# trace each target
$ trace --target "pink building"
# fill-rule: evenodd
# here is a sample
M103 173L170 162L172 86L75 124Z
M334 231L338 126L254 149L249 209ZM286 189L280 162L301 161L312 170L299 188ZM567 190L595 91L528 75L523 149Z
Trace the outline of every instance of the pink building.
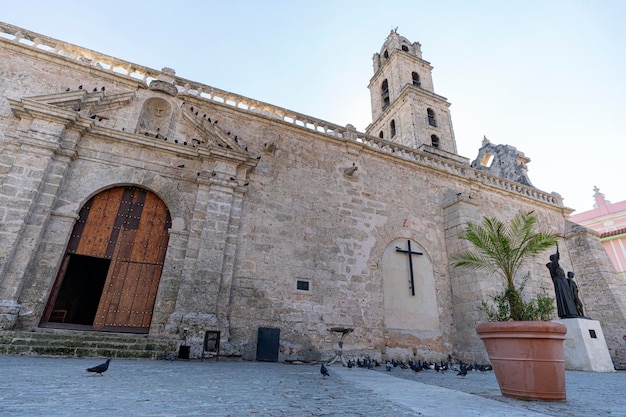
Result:
M606 200L604 194L600 193L598 188L594 187L595 195L594 193L595 203L593 209L570 216L570 220L600 233L600 239L603 245L619 274L626 280L626 201L624 201L613 204Z

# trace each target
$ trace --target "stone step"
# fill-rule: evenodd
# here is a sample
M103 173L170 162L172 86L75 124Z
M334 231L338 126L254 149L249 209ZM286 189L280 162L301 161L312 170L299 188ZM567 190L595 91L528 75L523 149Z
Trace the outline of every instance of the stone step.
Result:
M97 357L138 358L161 359L177 351L178 345L176 340L154 339L146 336L101 334L95 333L85 334L73 332L19 332L9 331L0 333L0 354L41 355L46 356Z
M11 345L31 345L44 344L48 346L84 347L94 348L95 349L107 347L109 348L124 349L146 349L147 343L111 341L103 340L78 340L63 338L39 338L17 337L11 340Z

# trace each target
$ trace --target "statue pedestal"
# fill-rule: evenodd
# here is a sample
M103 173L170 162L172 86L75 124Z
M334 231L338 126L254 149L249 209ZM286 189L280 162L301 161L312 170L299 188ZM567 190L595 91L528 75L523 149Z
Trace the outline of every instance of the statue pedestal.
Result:
M564 324L567 328L566 338L564 342L564 348L565 368L568 370L573 370L599 372L614 372L615 370L612 360L610 356L603 332L599 321L581 318L570 318L566 319L553 320Z

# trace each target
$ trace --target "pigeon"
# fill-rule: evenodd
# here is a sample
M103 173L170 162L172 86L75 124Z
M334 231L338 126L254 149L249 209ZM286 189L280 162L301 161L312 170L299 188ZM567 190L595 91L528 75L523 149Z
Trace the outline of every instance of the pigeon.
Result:
M468 369L463 365L461 365L459 372L458 371L457 376L465 377L467 374Z
M321 365L320 372L324 378L328 376L329 376L329 374L328 370L323 363Z
M92 372L101 375L108 370L109 364L111 360L107 359L105 363L89 368L86 369L87 372Z
M421 364L417 363L419 364L412 364L410 368L410 369L414 371L415 373L420 372L423 370Z

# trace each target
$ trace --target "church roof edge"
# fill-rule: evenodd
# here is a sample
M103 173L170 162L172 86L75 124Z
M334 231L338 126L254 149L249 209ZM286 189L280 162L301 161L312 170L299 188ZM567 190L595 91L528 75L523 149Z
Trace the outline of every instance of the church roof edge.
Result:
M550 194L531 187L525 187L471 168L467 165L443 157L400 145L316 118L187 79L172 75L171 71L161 71L122 60L85 48L32 32L0 21L0 43L18 44L25 48L34 48L40 52L39 57L56 56L117 76L142 84L146 89L153 80L158 80L161 75L173 78L172 84L178 91L178 98L194 98L205 100L232 107L240 111L255 113L261 116L280 120L298 127L358 143L384 153L388 153L463 177L468 177L505 190L512 190L529 197L553 205L559 205L558 201Z

